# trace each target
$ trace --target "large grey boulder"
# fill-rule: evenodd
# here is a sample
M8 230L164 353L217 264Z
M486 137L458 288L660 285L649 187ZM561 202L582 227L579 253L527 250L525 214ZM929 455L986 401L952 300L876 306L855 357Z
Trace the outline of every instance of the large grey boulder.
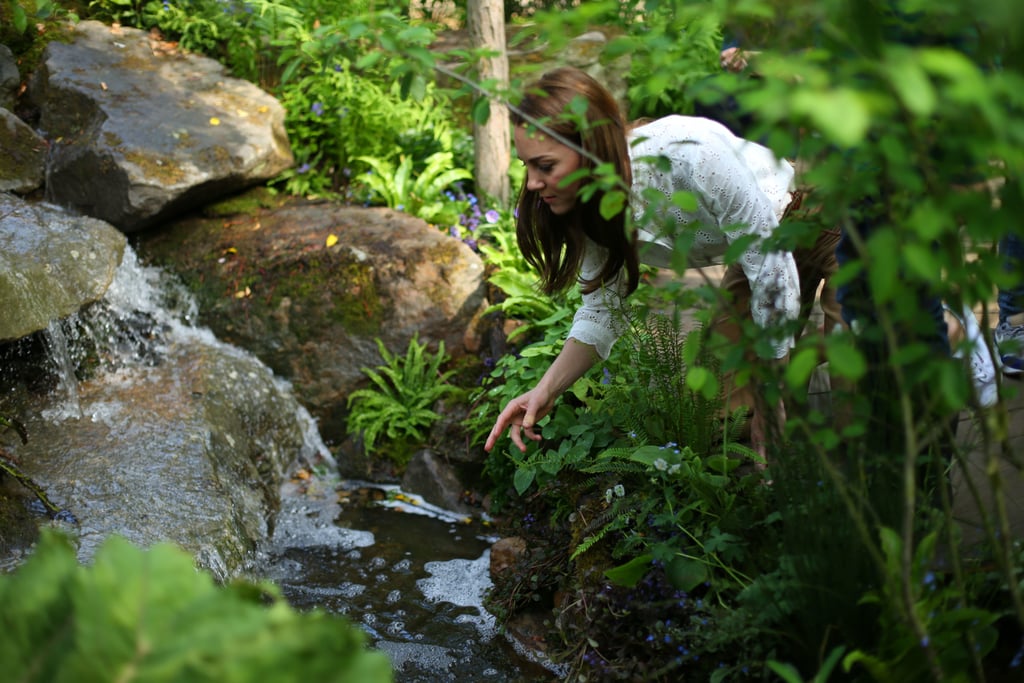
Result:
M86 304L99 300L107 290L121 261L126 242L126 236L105 222L91 218L72 215L59 207L45 204L30 204L12 194L0 193L0 329L0 340L18 339L47 328L50 324L77 312Z
M274 177L294 162L285 131L283 107L272 97L248 81L229 77L216 60L166 49L146 32L85 20L71 29L71 43L51 42L30 82L29 99L40 111L39 128L52 144L46 182L46 199L106 221L125 232L141 231L179 212Z
M47 150L47 143L30 127L14 114L6 109L0 107L0 150L4 150L0 157L0 191L27 194L40 188L43 184Z
M220 217L192 217L175 222L162 231L143 234L137 246L140 257L181 276L197 297L201 323L210 327L219 338L249 350L294 385L297 395L319 420L325 437L343 437L333 427L344 416L346 395L367 381L361 369L382 363L375 339L380 338L391 353L403 356L414 334L433 351L442 340L448 354L457 357L474 348L477 321L486 304L483 261L466 245L413 216L389 209L353 207L329 202L296 202L277 208L253 208L244 213Z

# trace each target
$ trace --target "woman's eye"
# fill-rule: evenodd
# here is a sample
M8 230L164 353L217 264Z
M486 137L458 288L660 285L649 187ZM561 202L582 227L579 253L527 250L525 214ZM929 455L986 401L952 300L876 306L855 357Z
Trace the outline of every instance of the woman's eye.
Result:
M538 165L538 170L544 173L550 173L553 168L553 165L549 164L545 164L547 165Z

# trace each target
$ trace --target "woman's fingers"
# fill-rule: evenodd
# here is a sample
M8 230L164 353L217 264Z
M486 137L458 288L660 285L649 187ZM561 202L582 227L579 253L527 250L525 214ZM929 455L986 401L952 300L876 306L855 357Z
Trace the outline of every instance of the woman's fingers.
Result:
M508 427L513 441L521 450L525 451L525 447L519 434L519 428L526 416L526 404L520 397L509 402L499 415L484 445L485 451L490 451L503 433Z

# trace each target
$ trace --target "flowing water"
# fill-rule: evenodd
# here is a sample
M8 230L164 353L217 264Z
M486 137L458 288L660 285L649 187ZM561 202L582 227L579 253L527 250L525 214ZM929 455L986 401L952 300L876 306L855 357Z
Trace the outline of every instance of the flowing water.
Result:
M489 547L493 540L480 520L467 520L389 487L353 482L337 482L312 495L286 490L283 508L263 565L265 575L280 586L289 602L300 609L321 608L359 623L370 636L373 646L391 656L397 682L420 683L458 679L469 681L533 681L554 680L552 672L536 663L501 633L493 617L481 605L490 584Z
M490 585L489 548L494 539L482 520L467 519L404 494L393 487L361 482L342 482L335 475L336 466L305 410L295 419L315 432L307 436L322 456L322 471L286 484L282 492L282 507L268 543L259 552L251 573L279 584L286 599L298 609L320 609L343 616L364 628L373 646L392 657L396 681L413 683L460 679L468 681L553 681L554 675L506 638L481 603ZM211 333L193 325L197 313L191 299L159 270L140 266L130 248L100 310L105 319L51 326L44 338L56 380L50 419L60 420L81 415L74 371L80 344L103 349L107 371L146 363L145 355L154 353L154 340L176 337L186 342ZM117 381L128 381L123 372Z

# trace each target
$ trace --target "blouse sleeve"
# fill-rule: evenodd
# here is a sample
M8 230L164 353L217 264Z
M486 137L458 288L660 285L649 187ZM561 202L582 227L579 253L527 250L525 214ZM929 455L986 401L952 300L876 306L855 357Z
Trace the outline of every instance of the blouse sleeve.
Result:
M580 342L594 346L601 359L607 359L613 345L627 327L624 314L625 284L621 269L615 279L590 293L581 295L583 302L576 313L568 336ZM599 273L607 257L607 250L588 239L581 268L581 280L592 279Z
M799 317L799 278L792 253L785 251L764 252L762 240L769 237L778 226L778 221L772 201L760 188L754 174L738 155L725 153L710 153L705 148L702 152L699 180L704 186L699 193L709 204L709 212L713 215L730 244L744 236L755 235L762 239L754 240L740 257L739 262L750 283L751 293L751 315L757 325L767 330L776 330ZM776 358L782 358L793 345L793 336L779 333L772 340Z

